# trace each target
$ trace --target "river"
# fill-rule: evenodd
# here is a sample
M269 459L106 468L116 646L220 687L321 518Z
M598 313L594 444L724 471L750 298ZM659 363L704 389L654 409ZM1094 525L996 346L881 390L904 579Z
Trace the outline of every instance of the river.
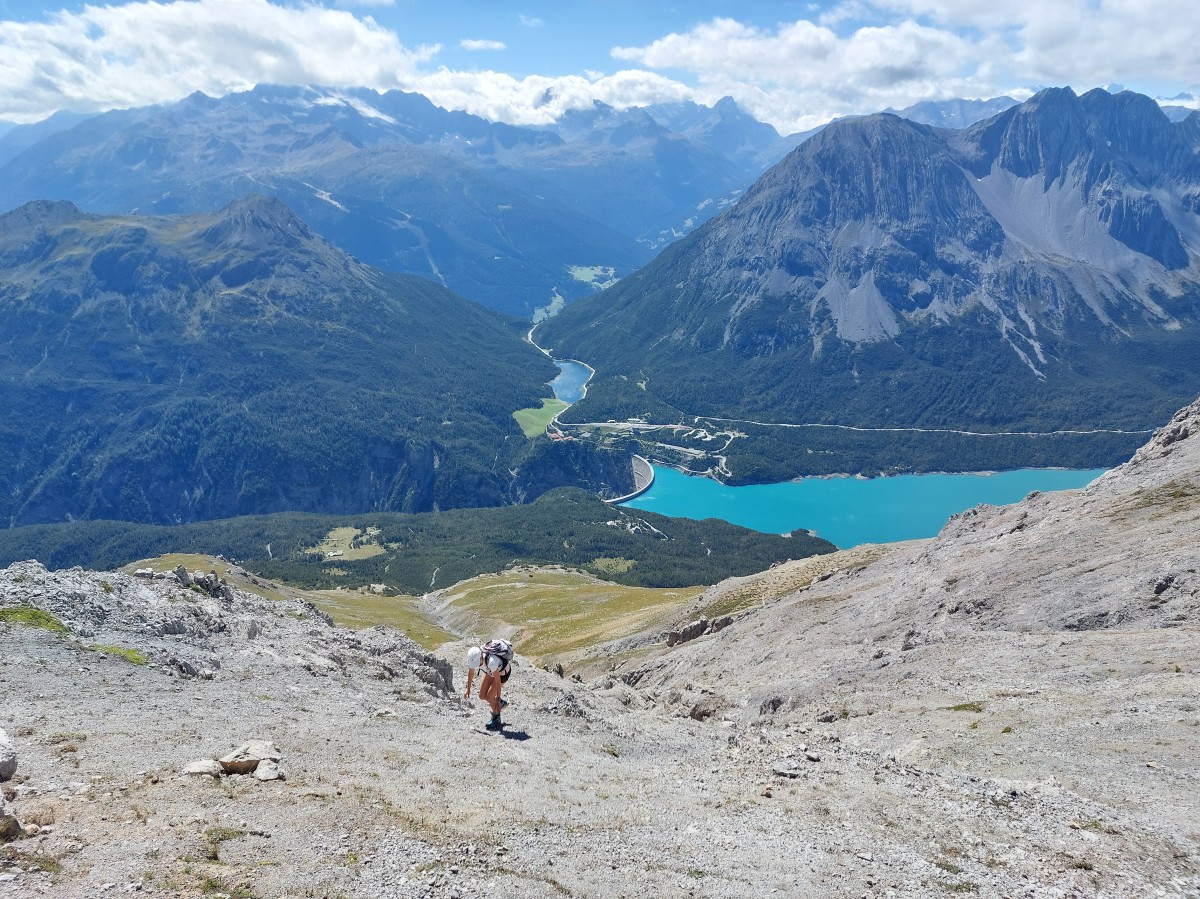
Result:
M553 359L554 364L560 369L560 373L550 384L556 398L569 404L576 403L582 399L586 391L586 386L593 373L592 369L578 361Z
M1083 487L1106 470L1025 469L988 474L940 474L906 475L869 479L847 477L806 479L773 484L731 487L703 477L685 475L673 469L655 466L655 480L649 490L622 506L693 519L717 518L767 533L783 533L808 528L843 549L866 543L884 543L934 536L952 515L982 503L997 505L1014 503L1035 490L1045 492Z

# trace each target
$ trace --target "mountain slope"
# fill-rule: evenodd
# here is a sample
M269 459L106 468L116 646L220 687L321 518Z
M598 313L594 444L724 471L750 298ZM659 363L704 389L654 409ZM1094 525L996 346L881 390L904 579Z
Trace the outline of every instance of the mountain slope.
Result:
M1200 511L1200 405L1183 411L1133 462L1080 493L1042 495L1003 509L980 508L955 520L936 540L838 553L720 584L701 602L756 606L716 632L667 648L656 630L645 643L610 647L590 685L537 668L523 653L507 686L503 735L477 731L487 714L481 701L462 697L465 648L489 636L471 624L434 656L386 626L349 633L295 597L268 601L235 588L238 583L278 596L292 593L212 556L194 589L191 574L133 577L123 572L49 571L29 560L0 571L0 688L18 771L0 799L0 817L31 836L0 847L0 897L98 895L112 883L154 898L220 892L247 895L617 897L876 896L1183 896L1200 891L1200 716L1200 612L1196 534ZM192 760L220 757L252 738L273 741L286 780L182 773ZM484 802L463 782L478 776L483 755L489 772L504 772L503 800ZM566 633L586 647L596 631ZM505 603L491 600L487 617L504 615ZM572 609L589 599L568 586ZM514 575L492 585L522 590Z
M509 413L535 403L555 369L503 319L422 279L386 274L362 265L322 240L277 200L252 195L212 215L161 218L87 215L68 203L34 203L0 217L0 403L7 412L0 426L0 519L7 524L59 521L78 517L170 522L283 510L325 511L412 510L501 503L509 487L508 448L526 446Z
M1052 90L964 131L940 131L887 115L835 122L760 179L736 206L613 288L572 307L539 329L539 343L587 361L599 371L596 387L572 414L589 421L615 417L596 401L607 394L629 398L632 383L645 383L643 405L662 402L687 414L773 422L1020 431L1147 427L1196 391L1200 373L1200 144L1183 124L1174 125L1145 97Z

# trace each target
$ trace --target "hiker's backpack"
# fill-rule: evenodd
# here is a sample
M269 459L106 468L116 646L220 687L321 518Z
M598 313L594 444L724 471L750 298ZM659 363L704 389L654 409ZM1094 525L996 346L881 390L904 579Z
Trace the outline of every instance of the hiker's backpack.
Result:
M502 684L506 683L510 675L513 662L513 649L510 641L502 639L494 639L485 644L482 648L485 655L493 655L501 659L504 663L499 673Z
M513 658L513 648L510 641L502 639L495 639L486 643L482 648L485 654L496 655L504 661L506 666L512 662Z

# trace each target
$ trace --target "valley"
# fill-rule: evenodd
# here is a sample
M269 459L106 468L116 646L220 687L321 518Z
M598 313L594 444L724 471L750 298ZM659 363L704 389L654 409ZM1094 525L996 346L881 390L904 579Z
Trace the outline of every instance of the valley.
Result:
M0 760L0 899L137 894L158 897L477 899L484 897L1025 897L1200 898L1200 555L1200 118L1119 89L924 103L785 135L732 101L567 104L541 125L493 121L400 89L259 84L251 88L0 129ZM483 729L490 708L464 691L466 649L498 635L517 647L502 728ZM709 500L657 511L678 485ZM759 518L733 512L750 495Z

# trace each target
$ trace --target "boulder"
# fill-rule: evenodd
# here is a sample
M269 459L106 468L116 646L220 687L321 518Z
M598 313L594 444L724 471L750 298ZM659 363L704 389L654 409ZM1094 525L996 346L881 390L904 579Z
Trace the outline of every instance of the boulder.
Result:
M271 759L263 759L257 765L252 775L259 781L283 780L284 776L276 761Z
M9 780L15 775L17 768L17 755L16 750L4 730L0 728L0 782Z
M203 759L188 763L183 769L183 773L188 775L207 776L218 778L222 775L224 769L220 763L212 759Z
M233 774L253 773L261 761L268 760L276 763L282 758L272 741L252 740L218 760L225 772Z
M11 842L25 837L26 833L22 828L15 817L8 815L0 815L0 844Z
M173 572L182 587L190 587L192 583L192 578L186 567L181 564L175 568Z
M708 630L709 633L715 633L720 631L732 624L734 619L732 615L725 615L717 618L712 621Z
M665 644L670 647L690 641L704 634L709 629L709 622L707 618L702 618L679 629L668 632Z
M704 634L708 630L709 623L707 618L702 618L685 626L680 632L680 642L687 642Z
M773 773L780 777L797 778L801 776L803 772L802 767L797 760L790 758L782 758L775 761L772 766Z

